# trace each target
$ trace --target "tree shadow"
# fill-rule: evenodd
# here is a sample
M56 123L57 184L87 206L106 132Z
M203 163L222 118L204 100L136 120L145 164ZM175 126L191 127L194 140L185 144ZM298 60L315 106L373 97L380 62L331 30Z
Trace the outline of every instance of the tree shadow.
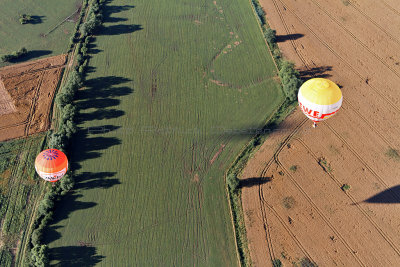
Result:
M251 187L267 183L271 181L272 179L272 177L255 177L251 178L243 179L239 180L239 188L250 187Z
M393 204L400 203L400 185L399 185L392 187L381 192L371 197L364 201L364 202L371 203L380 204L378 203Z
M124 96L133 93L133 89L128 87L114 87L114 86L125 83L131 81L131 79L115 76L108 76L104 77L99 77L84 81L86 88L83 90L79 90L77 98L79 101L88 99L91 100L98 98L102 98L117 97Z
M120 18L114 17L106 16L103 21L105 23L113 23L126 21L129 19L124 18Z
M111 14L115 13L119 13L125 11L127 11L133 8L135 8L135 6L131 5L108 5L113 2L111 1L113 0L108 0L104 2L107 6L108 7L103 10L104 21L105 21L110 18Z
M10 63L19 63L24 61L28 61L33 59L36 58L51 54L53 52L49 50L31 50L33 51L28 51L27 54L16 59L10 60Z
M113 25L106 27L102 27L101 32L100 31L99 35L119 35L123 34L132 33L143 29L141 25L130 25L120 24L118 25Z
M88 134L104 134L121 128L121 126L109 125L103 125L99 126L94 126L85 128Z
M94 173L88 172L84 172L74 177L77 182L74 188L77 189L86 189L101 188L106 189L118 184L121 184L118 179L112 178L113 177L118 173L116 172L100 172Z
M119 25L102 26L99 30L98 34L101 35L117 35L131 33L144 29L140 26L142 25L137 25L117 24ZM112 14L130 10L131 9L135 7L136 6L130 5L108 5L112 2L110 1L106 1L107 8L104 9L103 14L103 21L106 23L113 23L126 21L129 19L124 18L112 17Z
M47 16L39 16L33 15L35 16L31 16L31 21L30 19L29 24L39 24L43 22L43 19Z
M88 209L93 207L97 205L97 203L93 202L84 202L77 200L83 196L82 194L78 194L76 191L72 191L63 196L62 201L58 202L57 205L57 210L54 214L54 217L52 221L51 225L54 225L63 220L68 219L69 215L73 212L79 210ZM48 233L46 231L46 242L47 240L47 235Z
M284 42L288 40L295 40L300 38L304 36L304 34L296 34L298 33L294 34L280 35L276 35L276 41L277 43L282 42Z
M90 246L83 245L81 246L70 246L58 247L49 249L49 255L52 260L57 261L53 266L66 267L81 267L83 266L87 267L94 266L101 262L105 257L97 254L97 248Z
M112 99L91 99L80 101L78 106L80 110L92 108L103 109L114 106L118 106L119 105L121 101L118 99L114 99L110 98Z
M61 234L57 231L58 229L63 228L63 226L51 225L50 225L46 227L44 234L44 239L46 244L48 244L52 242L61 238Z
M90 137L91 132L86 128L80 128L75 134L73 140L76 145L74 147L71 154L71 158L73 158L74 165L70 166L75 170L80 169L80 163L88 159L91 159L99 157L103 154L99 151L103 151L113 146L121 144L121 139L114 137L106 137L100 136Z
M133 89L129 87L115 87L113 86L131 81L130 79L114 76L109 76L105 77L101 77L88 80L84 83L87 87L83 90L79 90L77 96L78 101L75 103L80 111L85 111L83 110L92 108L97 109L91 112L80 112L77 118L77 124L81 124L87 121L116 118L125 115L124 111L113 108L109 108L120 104L120 99L113 99L113 97L118 97L127 95L132 93Z
M115 109L110 109L100 108L90 113L84 113L80 114L77 123L80 124L86 121L100 120L116 118L123 116L125 113L124 111ZM104 100L103 103L105 102Z
M308 69L305 69L299 70L300 78L303 80L307 80L313 78L327 78L332 76L326 72L333 70L331 66L322 66L320 67L316 67Z
M124 111L109 107L115 106L120 104L120 100L114 98L128 95L132 93L133 89L129 87L113 87L131 81L127 78L114 76L108 76L90 79L85 82L86 88L78 91L76 104L79 111L76 121L79 126L88 121L101 120L120 117L124 115ZM71 165L72 169L77 170L81 168L81 163L88 159L100 157L104 151L113 146L120 145L122 141L117 137L99 136L108 133L120 128L120 126L110 125L96 125L89 127L79 127L73 137L73 141L76 145L72 148L71 155L72 160ZM94 111L86 112L87 109L94 109Z
M95 42L96 42L96 37L92 37L91 42L89 43L87 47L88 47L88 53L92 55L98 54L99 53L103 51L103 50L95 48L97 47L97 46Z

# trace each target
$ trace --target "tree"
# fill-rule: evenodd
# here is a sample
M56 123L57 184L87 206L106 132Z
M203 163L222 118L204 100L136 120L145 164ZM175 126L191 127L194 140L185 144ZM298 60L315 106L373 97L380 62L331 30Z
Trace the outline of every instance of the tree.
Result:
M35 246L40 244L42 237L42 231L38 229L36 229L32 232L31 241L32 245L34 245Z
M64 195L73 188L74 184L73 178L69 175L65 175L61 180L61 184L60 186L62 190L61 194Z
M238 189L239 185L239 181L236 176L235 174L231 173L227 176L227 182L229 189L233 192L234 192Z
M64 106L61 113L61 120L65 122L65 121L69 120L73 120L76 114L77 110L75 105L71 104L68 104Z
M271 46L276 43L276 31L270 28L267 28L264 33L266 39L268 43Z
M12 52L12 53L7 55L3 55L1 58L2 62L10 62L12 60L18 59L18 58L23 56L27 54L28 52L28 50L24 47L23 46L20 50Z
M40 203L38 207L38 214L44 215L51 210L54 206L54 201L51 200L47 198L44 198Z
M42 267L48 266L48 246L46 245L36 245L32 248L31 253L31 257L33 266Z
M298 88L299 88L301 84L301 80L297 77L299 77L299 73L294 67L294 63L287 61L282 61L280 66L279 75L281 79L282 85L287 98L291 101L295 101L297 97Z
M22 16L21 14L19 20L21 24L25 24L33 21L31 16L26 14L22 14Z

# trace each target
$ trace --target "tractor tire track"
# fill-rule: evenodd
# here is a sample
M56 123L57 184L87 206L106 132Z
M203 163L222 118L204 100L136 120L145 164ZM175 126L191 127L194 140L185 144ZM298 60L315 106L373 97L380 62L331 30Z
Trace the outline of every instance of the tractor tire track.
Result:
M32 102L31 108L29 112L29 115L28 122L25 128L25 136L28 136L29 134L29 129L32 123L34 116L34 111L36 107L37 101L39 97L39 93L41 85L45 75L45 72L42 72L41 75L39 82L35 91L35 94L33 98L31 104Z
M28 151L30 150L32 145L32 141L29 141L25 139L23 143L19 146L20 148L16 157L15 161L17 161L17 162L11 172L9 182L9 188L12 188L13 190L8 189L7 200L7 206L4 213L4 218L6 218L7 213L10 212L11 207L10 206L10 202L15 203L15 201L11 201L12 196L13 198L13 193L16 192L15 194L15 198L17 198L19 190L20 186L21 188L21 183L18 182L18 173L20 164L24 164L23 163L22 161L16 158L20 157L23 152L24 151ZM12 223L12 220L14 213L12 213L9 223ZM2 225L2 228L4 228L4 225Z
M366 266L362 261L354 252L354 251L342 235L329 220L319 208L313 201L312 199L305 191L296 181L288 170L283 165L280 161L279 158L279 154L276 154L274 158L276 162L288 176L291 181L308 202L316 211L325 223L336 235L341 242L360 265L361 266Z
M345 192L346 196L350 199L354 206L356 206L364 216L374 227L388 244L392 247L395 252L400 256L400 251L396 246L395 244L390 238L379 226L372 218L359 204L356 200L349 192ZM295 140L302 144L305 149L309 152L317 163L318 163L318 158L306 143L300 138L296 138ZM342 185L335 177L332 173L328 172L326 172L329 176L338 186L339 187Z
M390 188L378 173L371 167L368 164L356 150L347 142L345 138L338 133L333 127L326 122L323 123L334 133L337 138L343 142L352 153L353 155L357 157L357 158L376 178L386 189ZM394 198L400 202L400 196L397 194L393 193L389 190Z
M351 103L351 102L344 98L343 102L350 107L350 109L360 117L371 129L372 130L389 146L391 146L391 144L386 137L378 131L376 127L374 127L372 123L365 118ZM299 58L302 62L304 67L308 70L310 70L311 69L309 65L306 61L304 57L300 54L297 48L296 42L291 37L290 39L291 43L295 51ZM292 34L292 33L289 29L279 8L275 1L276 0L273 0L275 6L279 14L281 20L286 30L287 34ZM346 107L342 107L342 108L347 109Z
M386 1L382 0L380 1L389 9L395 13L400 16L400 12L398 11L394 8L388 4L387 5Z
M267 207L275 216L293 240L303 253L306 256L313 262L315 262L304 246L301 243L296 236L288 227L285 222L285 221L273 207L264 199L263 195L263 191L261 186L259 186L260 201L261 200L263 205L267 206ZM264 224L264 228L266 232L269 239L268 245L269 243L269 250L271 258L271 262L273 262L276 258L273 252L273 248L269 229L268 224ZM263 219L266 223L267 222L266 218L267 218L263 213ZM265 208L266 207L262 206L263 212L266 214Z
M284 3L280 0L278 0L281 4L295 16L309 31L320 43L324 46L334 55L344 63L354 74L360 78L360 80L365 81L365 77L364 77L348 62L341 56L330 46L316 34L304 20L298 16L295 12ZM373 90L376 93L395 110L400 113L400 108L394 103L384 95L375 87L370 84L366 85Z
M397 43L400 44L400 41L395 37L388 32L381 26L375 21L370 17L363 11L356 6L352 1L348 1L350 5L362 15L373 24L383 32L392 40ZM384 1L381 2L384 3Z
M321 5L314 0L311 0L314 4L332 20L337 25L342 29L349 35L359 44L372 55L385 66L393 73L398 77L400 78L400 74L394 69L390 66L380 57L375 53L366 45L359 39L349 30L340 22L336 19L327 11L321 7ZM281 1L283 0L278 0L283 4L281 5L286 5ZM306 25L304 22L302 24Z
M271 210L281 223L288 233L292 238L305 255L306 255L311 259L309 254L304 247L291 231L287 227L282 218L280 218L276 211L272 208L264 198L262 188L262 184L258 184L259 201L261 210L263 225L268 246L268 250L272 263L275 259L275 257L270 230L267 217L267 212L265 206L266 206ZM284 140L271 158L267 163L261 172L260 177L265 177L266 172L267 172L274 161L275 155L280 153L283 148L300 129L305 123L309 119L303 119Z

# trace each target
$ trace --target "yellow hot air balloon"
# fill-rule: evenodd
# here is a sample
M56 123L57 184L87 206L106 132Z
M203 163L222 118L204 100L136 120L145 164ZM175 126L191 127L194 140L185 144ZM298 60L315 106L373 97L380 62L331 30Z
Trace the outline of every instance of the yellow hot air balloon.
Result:
M314 122L313 126L315 129L317 123L327 119L334 115L338 111L342 104L343 97L340 88L333 82L327 79L323 78L313 78L303 83L299 90L298 95L298 99L299 105L304 114L310 119Z

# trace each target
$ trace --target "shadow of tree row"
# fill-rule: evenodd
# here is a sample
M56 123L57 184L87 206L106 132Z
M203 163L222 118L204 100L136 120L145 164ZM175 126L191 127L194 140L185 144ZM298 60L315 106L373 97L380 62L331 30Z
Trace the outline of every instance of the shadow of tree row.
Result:
M100 157L110 148L121 144L122 140L110 134L121 127L117 125L92 123L93 127L87 127L87 122L117 118L126 115L124 111L117 108L121 102L120 98L135 92L131 87L123 85L131 81L127 77L105 76L86 80L84 89L78 91L76 97L76 105L79 112L76 119L78 128L72 139L72 146L70 151L71 163L71 169L76 173L74 177L75 183L74 189L62 198L54 214L54 219L52 223L47 229L45 235L45 240L48 244L62 237L61 225L56 224L70 217L73 212L80 210L86 210L97 206L96 202L85 202L80 200L83 196L85 190L98 188L107 189L120 184L117 171L93 172L76 172L80 170L84 161ZM54 266L94 266L103 260L104 256L98 255L96 247L79 243L77 239L77 246L70 246L56 247L49 250L50 260L58 262ZM109 25L109 23L127 22L126 18L113 17L113 13L118 13L132 9L132 5L113 6L110 1L106 1L107 7L103 9L103 20L107 25L101 27L95 35L117 35L131 33L142 29L141 25L129 25L125 24ZM89 46L89 53L91 57L102 51L92 42ZM88 66L88 72L95 72L96 68ZM106 62L106 66L111 63Z
M116 24L118 25L102 26L99 30L97 35L119 35L123 34L132 33L143 29L141 25L133 24ZM113 23L127 21L127 19L125 18L112 17L112 14L118 13L129 10L134 8L136 6L130 5L110 5L111 1L106 1L107 8L104 9L103 14L103 22L108 23Z
M49 254L52 260L58 261L54 266L65 267L71 267L94 266L98 263L102 261L105 257L97 254L97 250L95 247L87 246L81 245L83 246L68 246L53 248L49 249Z

